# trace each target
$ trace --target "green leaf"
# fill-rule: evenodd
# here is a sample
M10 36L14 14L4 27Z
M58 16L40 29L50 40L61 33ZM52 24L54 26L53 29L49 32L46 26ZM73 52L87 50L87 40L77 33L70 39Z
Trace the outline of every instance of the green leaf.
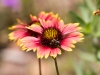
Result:
M91 26L91 28L93 32L95 34L94 32L98 30L96 28L97 26L99 21L99 17L97 16L93 16L90 24Z
M90 20L90 16L89 15L91 14L86 6L83 5L79 5L79 9L81 14L81 18L86 22L84 23L88 23Z
M91 32L91 27L89 22L88 24L86 24L84 28L83 27L83 31L87 34L90 34Z
M90 24L91 25L92 33L93 36L98 37L100 36L100 18L97 16L93 16Z
M85 25L85 23L77 14L72 11L69 12L69 13L73 21L74 22L78 22L82 25Z
M96 0L97 8L100 9L100 0Z
M96 7L92 0L84 0L85 3L87 7L88 7L91 12L92 12L97 9L96 8Z

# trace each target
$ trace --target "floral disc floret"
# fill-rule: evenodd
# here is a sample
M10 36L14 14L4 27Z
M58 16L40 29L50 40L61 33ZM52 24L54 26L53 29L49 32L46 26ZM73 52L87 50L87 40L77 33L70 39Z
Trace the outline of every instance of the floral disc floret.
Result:
M50 27L51 28L47 28L42 32L41 39L41 44L45 46L47 46L53 48L58 48L56 47L60 46L60 42L62 38L62 35L59 29Z

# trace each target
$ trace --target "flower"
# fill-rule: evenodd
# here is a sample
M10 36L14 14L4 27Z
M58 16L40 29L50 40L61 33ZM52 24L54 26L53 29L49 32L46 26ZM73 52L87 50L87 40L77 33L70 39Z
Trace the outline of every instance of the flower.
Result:
M1 3L0 4L5 7L10 7L15 10L19 10L19 9L21 6L21 1L19 0L1 0Z
M39 18L42 19L46 20L45 21L49 20L53 20L56 19L54 18L59 19L58 16L59 15L54 15L51 11L50 13L40 12L38 16L38 18L35 16L30 15L31 21L30 23L25 23L21 22L18 18L18 23L20 23L9 28L11 30L15 30L9 34L9 38L10 40L14 40L15 41L27 36L33 36L37 37L39 34L35 32L33 32L33 31L26 28L26 26L35 25L33 24L40 25Z
M42 57L48 58L48 56L51 56L55 58L57 55L58 54L60 55L61 54L61 50L72 51L71 47L72 48L76 47L72 44L76 44L75 43L80 41L84 38L82 38L83 34L81 32L80 34L81 27L78 27L79 23L73 23L67 24L65 25L63 21L64 20L56 20L50 21L52 20L47 21L39 19L41 24L42 25L32 25L28 27L27 28L40 34L39 37L35 38L37 37L29 36L25 37L20 40L20 45L22 48L22 50L31 51L29 50L37 51L37 57L40 58L44 58Z

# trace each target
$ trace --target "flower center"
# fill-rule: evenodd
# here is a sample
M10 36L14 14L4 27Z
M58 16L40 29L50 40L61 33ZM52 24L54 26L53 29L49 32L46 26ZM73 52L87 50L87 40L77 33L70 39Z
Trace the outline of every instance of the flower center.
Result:
M41 40L41 44L45 46L47 46L51 48L58 48L56 47L60 46L60 42L62 38L62 34L61 33L58 29L54 28L49 28L45 29L42 33Z
M50 29L45 30L44 33L44 38L51 39L55 39L57 36L57 30L55 29L50 28Z

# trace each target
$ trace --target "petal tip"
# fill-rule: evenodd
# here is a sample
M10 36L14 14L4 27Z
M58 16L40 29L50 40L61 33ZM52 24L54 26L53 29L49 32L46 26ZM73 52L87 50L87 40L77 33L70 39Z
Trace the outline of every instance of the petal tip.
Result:
M45 55L45 59L47 59L49 55Z
M80 23L73 23L77 26L79 26Z
M75 45L71 45L71 48L75 48Z
M78 27L78 30L82 30L82 27Z
M70 47L67 51L71 52L72 51L73 51Z
M78 43L74 40L72 40L72 42L73 44Z
M18 23L23 23L20 19L16 19Z
M80 32L80 36L83 37L85 35L81 33Z

